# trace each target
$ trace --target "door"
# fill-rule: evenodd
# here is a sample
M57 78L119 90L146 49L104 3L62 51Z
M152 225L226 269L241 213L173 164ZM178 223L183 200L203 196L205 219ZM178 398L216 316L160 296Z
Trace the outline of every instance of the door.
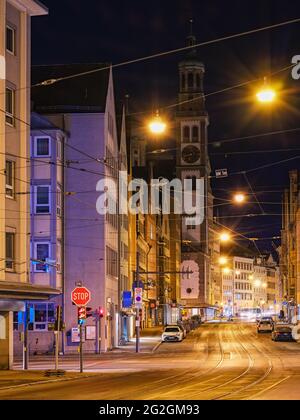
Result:
M0 312L0 370L9 369L9 316L9 312Z

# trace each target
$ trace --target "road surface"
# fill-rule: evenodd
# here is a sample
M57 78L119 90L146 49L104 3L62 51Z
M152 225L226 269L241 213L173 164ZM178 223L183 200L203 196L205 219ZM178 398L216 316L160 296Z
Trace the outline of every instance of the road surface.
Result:
M154 354L134 354L116 355L112 357L88 358L85 363L86 370L85 375L90 372L91 376L80 379L0 390L0 399L35 399L51 399L122 400L198 400L277 399L300 399L300 343L273 343L269 334L258 335L253 324L235 324L216 323L203 325L188 335L187 339L180 343L163 343ZM77 361L71 358L66 360L63 367L70 369L78 369ZM38 369L46 369L48 362L39 359L30 367Z

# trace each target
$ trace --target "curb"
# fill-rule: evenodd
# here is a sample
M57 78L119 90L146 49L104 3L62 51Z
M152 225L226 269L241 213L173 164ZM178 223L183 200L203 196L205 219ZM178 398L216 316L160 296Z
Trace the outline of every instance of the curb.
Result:
M27 383L5 387L0 387L0 392L4 391L5 390L15 389L23 387L30 386L45 384L51 383L64 382L82 379L85 379L94 377L97 375L81 375L83 376L78 376L70 378L66 378L47 380L39 381Z

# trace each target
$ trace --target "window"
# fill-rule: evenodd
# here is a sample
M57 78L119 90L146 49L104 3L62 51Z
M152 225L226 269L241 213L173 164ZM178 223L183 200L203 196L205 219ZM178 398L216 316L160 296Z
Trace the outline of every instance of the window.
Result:
M15 92L14 90L10 88L6 88L6 123L12 126L14 126L15 121L14 117L15 107Z
M36 260L42 262L47 260L50 256L50 243L44 243L46 242L42 243L35 243L35 256ZM35 272L47 272L49 267L45 264L41 263L37 263L35 266Z
M35 313L34 319L33 330L42 331L48 331L48 323L54 323L55 321L55 307L54 303L37 303L39 304L34 304L34 315Z
M200 74L197 74L196 77L196 84L198 89L202 88L201 87L201 79Z
M57 215L60 216L62 215L62 192L60 187L58 185L57 190Z
M35 213L38 214L49 214L50 212L50 186L36 186L35 189Z
M189 73L188 76L188 86L189 88L193 88L194 84L194 77L193 73Z
M185 74L182 74L181 79L181 87L183 91L186 87L186 78Z
M49 157L51 156L50 149L50 137L35 137L34 142L35 142L34 146L35 156L40 157Z
M186 142L190 142L190 127L188 126L184 126L183 131L183 142L188 143Z
M15 163L12 161L6 161L6 197L10 198L14 198L14 181Z
M118 261L118 256L117 252L113 250L109 247L106 247L106 252L107 270L107 274L112 276L117 277L118 275L117 265Z
M12 54L15 55L16 47L15 49L16 39L16 33L15 29L9 26L7 26L6 29L6 50Z
M192 130L192 142L199 142L199 128L198 126L194 126Z
M14 271L14 262L15 242L15 234L10 232L6 232L6 264L5 266L6 270L10 271Z

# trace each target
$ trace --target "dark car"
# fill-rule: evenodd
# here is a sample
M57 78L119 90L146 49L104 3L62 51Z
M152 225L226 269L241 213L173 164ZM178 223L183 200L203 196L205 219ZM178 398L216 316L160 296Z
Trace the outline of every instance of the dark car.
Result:
M293 337L292 330L292 329L290 326L286 325L277 325L274 330L272 334L272 340L276 342L278 341L282 341L286 342L295 341Z

